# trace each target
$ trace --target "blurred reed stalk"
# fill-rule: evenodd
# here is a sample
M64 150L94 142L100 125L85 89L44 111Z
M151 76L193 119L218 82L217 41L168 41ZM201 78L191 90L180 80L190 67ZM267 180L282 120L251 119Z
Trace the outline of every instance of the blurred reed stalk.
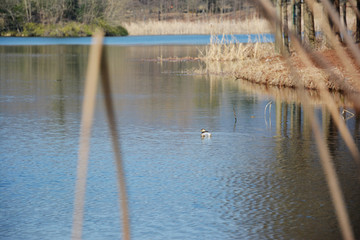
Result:
M79 147L79 152L77 170L77 177L76 181L72 233L72 239L77 240L82 239L82 233L84 213L88 161L90 146L91 131L93 120L99 73L101 73L101 82L104 95L106 112L112 140L116 166L119 194L120 209L122 218L123 239L130 240L130 225L127 201L126 185L120 146L119 137L116 125L115 113L110 89L110 82L108 65L106 55L103 49L104 32L98 31L94 34L93 43L90 49L87 73L85 84L84 98L82 108L82 112Z

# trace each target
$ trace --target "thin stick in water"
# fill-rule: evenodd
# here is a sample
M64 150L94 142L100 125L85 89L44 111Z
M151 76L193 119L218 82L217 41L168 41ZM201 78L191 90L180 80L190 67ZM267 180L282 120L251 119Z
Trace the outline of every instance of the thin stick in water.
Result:
M235 120L235 123L237 123L237 118L235 110L235 107L233 105L233 112Z
M266 116L266 112L268 111L266 111L269 106L269 122L271 126L271 109L272 101L271 101L267 103L264 110L264 116L266 127L268 124Z

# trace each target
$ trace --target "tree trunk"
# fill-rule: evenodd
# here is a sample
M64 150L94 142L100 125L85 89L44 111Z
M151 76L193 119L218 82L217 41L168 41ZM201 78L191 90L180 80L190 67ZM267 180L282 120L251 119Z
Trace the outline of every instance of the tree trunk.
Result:
M78 0L67 0L65 9L64 16L66 19L75 21L77 20L79 16L78 17L79 11L79 4Z
M314 21L313 10L312 6L309 6L308 3L305 3L304 8L304 43L311 48L314 48L315 46L315 34Z
M301 39L302 30L301 26L302 20L301 0L295 0L294 6L295 10L294 8L295 14L294 12L295 22L295 31L296 33L299 37Z
M356 33L355 38L356 36L356 42L359 43L360 41L360 18L356 18ZM357 10L360 11L360 0L355 1L357 2Z
M347 8L346 10L347 4L346 5L347 1L344 1L342 7L343 19L344 25L347 29L347 18L346 20L347 14Z
M275 37L275 51L278 53L282 53L283 46L282 37L282 28L281 24L276 24ZM276 0L275 3L277 17L280 19L282 19L282 15L281 2L283 0Z
M163 1L161 1L163 0L159 1L159 13L158 20L161 21L163 20ZM189 4L188 6L188 15L189 13Z
M341 40L341 38L339 29L333 22L330 17L328 17L330 25L334 33L338 39L340 42ZM339 15L340 17L340 0L331 0L331 2L334 6L335 9Z
M30 14L31 14L29 10L27 0L24 0L24 7L26 15L26 19L28 23L30 20Z
M337 12L339 17L340 17L340 0L334 0L334 6ZM340 40L341 38L340 31L338 27L334 25L334 31L336 35L337 35Z
M287 5L287 0L282 0L282 6L283 24L283 28L284 50L283 54L286 54L290 52L289 46L289 42L288 25L288 12L287 8L288 4Z

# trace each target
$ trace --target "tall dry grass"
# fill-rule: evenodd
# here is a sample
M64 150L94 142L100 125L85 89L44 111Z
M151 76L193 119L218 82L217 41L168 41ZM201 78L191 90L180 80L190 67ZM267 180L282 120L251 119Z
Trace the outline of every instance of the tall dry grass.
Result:
M200 52L200 56L203 60L208 61L215 61L230 62L243 61L249 59L259 59L267 57L272 57L276 56L274 49L274 45L271 43L261 44L259 40L262 39L266 40L265 36L258 35L258 39L255 41L253 43L249 37L249 43L239 43L234 36L226 37L224 34L222 38L212 35L210 38L210 43L206 47L204 52Z
M259 40L252 44L249 38L249 43L238 43L234 37L227 38L219 38L212 35L210 43L203 52L199 50L199 56L205 63L205 67L197 70L196 73L225 74L232 75L236 78L246 80L255 83L275 86L295 88L297 84L296 79L291 76L291 72L283 58L279 54L275 53L275 47L273 43L259 43ZM322 70L314 66L302 67L299 71L300 80L305 87L309 89L316 89L315 81L323 81L329 89L337 90L341 90L339 85L335 84L330 75ZM343 76L339 69L335 69L339 76ZM294 59L297 59L295 55Z
M243 20L225 20L217 19L203 20L189 21L185 20L163 21L147 20L149 21L132 22L124 24L124 26L128 31L130 35L168 35L191 34L212 34L216 35L221 34L240 34L263 33L267 33L271 31L270 26L267 20L263 19L255 18Z
M186 20L170 20L160 21L152 19L141 21L122 23L128 31L130 35L168 35L191 34L212 34L216 35L223 34L242 34L265 33L271 32L271 28L269 22L265 19L254 17L250 17L244 20L236 19L229 20L231 19L212 18L208 19ZM321 22L328 17L324 14L323 6L319 3L314 3L314 13L315 27L316 31L321 31ZM349 30L354 31L356 26L356 21L355 14L348 5L347 12L347 24ZM292 19L288 18L288 28L293 29ZM289 4L288 13L293 12L291 7Z

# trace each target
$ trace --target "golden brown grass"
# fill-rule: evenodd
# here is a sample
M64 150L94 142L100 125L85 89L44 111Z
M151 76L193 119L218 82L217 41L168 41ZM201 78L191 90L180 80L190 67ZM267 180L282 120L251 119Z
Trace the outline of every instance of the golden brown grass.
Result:
M198 73L223 74L227 74L235 76L235 78L250 81L254 83L276 86L295 88L297 84L295 79L291 76L290 71L283 57L275 53L274 44L270 43L251 43L247 44L237 43L233 38L228 40L221 40L213 36L209 45L205 48L204 52L200 52L200 57L206 64L205 68L198 70ZM300 79L306 88L311 89L316 89L316 85L314 81L323 81L329 89L336 90L341 90L339 85L335 85L330 75L325 72L321 69L314 66L308 67L297 65ZM299 60L295 54L292 56L293 64L299 64ZM339 75L343 77L340 69L334 69Z
M271 30L267 20L263 19L255 18L243 20L224 20L219 19L201 20L190 21L184 20L164 21L160 21L150 20L146 21L132 22L124 24L124 26L128 31L130 35L167 35L190 34L239 34L262 33L267 33Z
M223 34L242 34L265 33L271 32L271 27L267 20L255 17L250 17L244 20L236 19L224 19L219 18L183 20L172 20L160 21L152 19L145 21L130 22L123 24L128 31L130 35L167 35L190 34L212 34L216 35ZM320 26L322 21L327 18L324 12L321 4L317 3L316 2L314 10L315 26L317 32L321 30ZM348 28L355 31L356 19L352 10L348 6L347 17ZM289 18L288 26L292 29L292 19ZM290 4L288 10L289 14L292 10Z

